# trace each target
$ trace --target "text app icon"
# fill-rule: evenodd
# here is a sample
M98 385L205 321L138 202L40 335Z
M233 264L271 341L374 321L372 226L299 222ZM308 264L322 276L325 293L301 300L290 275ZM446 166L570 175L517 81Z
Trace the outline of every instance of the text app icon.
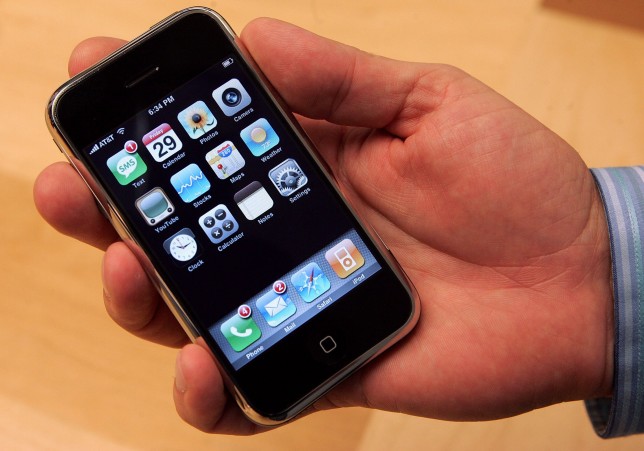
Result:
M219 204L199 218L199 224L210 240L212 242L216 244L221 242L227 238L239 229L239 225L231 213L225 205Z
M270 291L261 296L256 302L256 305L269 325L273 328L277 326L296 313L296 307L290 298L287 292L285 291L280 294L277 293L273 290Z
M254 181L235 194L234 199L242 212L247 219L251 220L255 219L268 210L273 206L273 201L272 199L264 187L258 181Z
M172 176L170 180L171 183L183 201L187 203L192 201L208 191L210 187L210 183L199 167L194 162Z
M276 146L279 142L279 137L266 119L261 118L245 128L240 132L240 136L246 145L254 156L259 156Z
M213 97L219 107L226 116L231 116L250 104L251 98L241 83L236 79L232 79L227 82L213 91Z
M161 162L168 158L182 149L182 143L172 128L167 123L163 123L147 133L142 137L142 141L156 162Z
M364 265L364 258L350 239L344 239L325 253L325 258L337 275L341 278L345 278Z
M127 185L142 175L147 171L147 167L145 163L136 152L130 153L125 148L111 157L107 161L107 165L110 170L118 182L122 185Z
M239 170L245 165L245 160L231 141L226 141L215 148L206 154L205 158L219 179L225 179Z
M221 332L229 343L234 351L239 352L246 348L261 337L261 331L255 322L252 317L243 318L236 314L235 315L223 323L220 327Z
M135 203L138 210L149 225L154 225L174 212L174 206L168 198L164 191L160 188L154 188L154 189L140 197Z
M311 262L301 269L291 277L291 281L294 286L296 291L305 302L312 302L324 293L329 290L331 285L329 280L318 265L314 262Z
M203 136L217 125L216 119L211 111L203 101L197 101L179 113L177 117L179 121L185 130L192 139L196 139Z
M290 158L289 158L278 165L269 172L269 178L282 196L289 196L294 192L298 190L308 182L308 179L296 161Z

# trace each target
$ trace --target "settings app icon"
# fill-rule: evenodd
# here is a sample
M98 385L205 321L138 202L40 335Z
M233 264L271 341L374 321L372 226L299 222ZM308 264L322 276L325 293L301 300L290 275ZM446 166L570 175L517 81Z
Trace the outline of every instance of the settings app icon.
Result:
M289 158L278 165L269 172L269 177L282 196L289 196L307 184L308 179L298 164L294 159Z

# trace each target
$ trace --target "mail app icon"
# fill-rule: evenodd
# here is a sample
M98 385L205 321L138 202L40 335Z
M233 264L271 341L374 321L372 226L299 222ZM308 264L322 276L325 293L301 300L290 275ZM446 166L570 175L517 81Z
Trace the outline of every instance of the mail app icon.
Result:
M285 309L287 308L287 304L282 297L278 295L274 300L267 303L264 307L266 311L270 317L274 317Z
M262 314L267 323L272 327L276 327L290 317L296 313L296 306L291 300L287 293L277 294L272 290L263 295L257 300L256 305L258 309Z

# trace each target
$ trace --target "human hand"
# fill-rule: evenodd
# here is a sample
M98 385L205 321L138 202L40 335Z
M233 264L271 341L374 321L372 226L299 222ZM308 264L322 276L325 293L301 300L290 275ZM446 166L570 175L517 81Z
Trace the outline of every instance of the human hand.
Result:
M251 22L240 36L245 46L299 119L333 170L339 184L361 215L374 226L415 284L423 303L420 321L410 335L315 404L316 409L356 405L452 420L478 420L509 416L557 402L609 394L612 380L612 304L607 231L602 206L590 173L574 149L525 112L469 75L448 66L397 62L367 54L277 21L264 19ZM43 215L56 229L106 250L103 269L106 308L116 322L137 335L163 344L182 345L188 341L152 287L135 258L100 215L87 189L69 166L62 163L46 169L35 183L35 202ZM195 344L185 346L178 356L174 394L178 412L189 423L208 432L249 433L262 429L248 422L225 391L220 374L207 351ZM101 39L87 42L76 50L69 65L73 74L123 42Z

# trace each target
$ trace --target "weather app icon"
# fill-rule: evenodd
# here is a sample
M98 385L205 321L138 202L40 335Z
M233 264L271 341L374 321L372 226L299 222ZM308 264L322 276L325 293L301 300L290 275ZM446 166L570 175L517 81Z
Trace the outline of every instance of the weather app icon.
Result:
M183 201L189 203L205 193L210 189L210 183L199 167L193 163L175 174L171 177L170 181L173 186Z
M260 118L245 128L240 132L240 136L253 155L258 157L274 147L280 142L279 137L266 119Z

